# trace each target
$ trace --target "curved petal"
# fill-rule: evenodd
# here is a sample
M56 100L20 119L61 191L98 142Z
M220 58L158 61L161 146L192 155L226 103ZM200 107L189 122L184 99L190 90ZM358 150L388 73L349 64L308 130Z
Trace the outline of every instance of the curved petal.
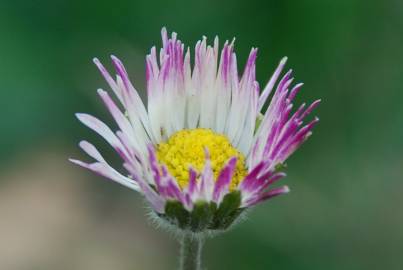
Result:
M86 141L82 141L79 145L86 153L92 157L97 160L97 162L91 163L86 163L82 161L74 159L68 159L73 163L90 170L98 174L110 179L123 185L131 189L138 191L140 190L138 184L133 180L129 178L124 176L111 167L105 160L96 148L90 143Z

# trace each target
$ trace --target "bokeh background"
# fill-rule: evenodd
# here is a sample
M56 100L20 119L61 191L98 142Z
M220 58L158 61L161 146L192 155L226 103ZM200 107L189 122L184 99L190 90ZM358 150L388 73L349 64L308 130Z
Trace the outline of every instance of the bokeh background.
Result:
M285 181L293 189L290 194L257 207L249 214L249 219L228 233L207 242L204 254L205 265L212 269L403 269L403 3L399 0L378 1L374 0L228 1L156 1L117 0L113 1L49 0L0 0L0 270L67 269L87 270L176 269L177 245L172 236L153 228L145 216L145 205L138 194L66 162L69 156L85 158L76 145L83 138L91 140L115 163L117 158L106 144L76 120L72 113L79 111L89 112L112 123L96 94L96 87L108 88L91 61L95 55L110 67L108 56L113 53L123 59L137 88L144 94L145 84L144 57L152 45L160 45L159 31L163 25L179 33L180 39L191 46L204 34L211 40L217 34L222 40L236 38L240 67L245 61L250 48L256 45L259 49L257 72L259 82L263 85L283 55L289 56L288 68L294 69L297 80L305 83L298 102L322 98L323 102L317 113L321 119L311 139L288 161L288 177Z

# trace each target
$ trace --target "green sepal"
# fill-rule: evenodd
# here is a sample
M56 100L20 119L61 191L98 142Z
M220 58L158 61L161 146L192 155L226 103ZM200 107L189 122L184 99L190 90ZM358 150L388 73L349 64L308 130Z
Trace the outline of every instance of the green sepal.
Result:
M227 229L232 223L239 215L242 211L242 209L239 209L241 202L241 195L240 191L234 191L225 195L214 216L212 225L209 229Z
M186 210L181 202L173 200L167 201L165 207L165 213L159 216L162 218L184 230L189 230L193 232L201 232L207 230L225 230L229 228L232 223L236 220L243 211L243 209L239 208L241 204L241 195L240 191L233 191L233 192L226 194L219 206L214 202L197 201L194 205L194 209L190 212Z
M170 201L166 202L165 209L165 214L170 221L175 224L180 228L183 229L187 228L190 222L190 213L186 210L181 202L171 200L173 201Z
M220 229L224 229L224 230L229 228L233 223L240 215L243 211L245 209L239 208L234 211L223 221L222 226Z
M216 210L216 204L214 203L210 203L210 204L204 201L197 201L194 205L193 211L191 212L190 217L190 229L195 232L200 231L202 231L208 227L208 226L211 222L213 217Z

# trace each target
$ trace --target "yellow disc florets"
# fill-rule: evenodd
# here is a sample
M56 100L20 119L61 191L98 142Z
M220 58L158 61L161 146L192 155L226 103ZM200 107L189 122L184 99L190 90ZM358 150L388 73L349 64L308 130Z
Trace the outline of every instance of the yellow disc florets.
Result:
M161 143L157 146L157 157L160 162L166 165L169 171L177 180L180 187L183 188L188 185L189 177L189 166L191 166L199 172L201 172L205 164L205 157L204 148L208 149L210 155L212 168L216 180L223 167L231 157L236 156L237 158L236 169L231 181L230 189L233 190L245 176L247 172L245 165L245 156L233 147L226 136L216 133L209 129L198 128L189 130L182 130L173 134L167 142Z

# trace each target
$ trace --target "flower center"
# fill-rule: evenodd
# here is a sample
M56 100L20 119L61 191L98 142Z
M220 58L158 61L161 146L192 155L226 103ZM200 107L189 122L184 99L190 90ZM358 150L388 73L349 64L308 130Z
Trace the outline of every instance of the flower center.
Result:
M223 167L230 158L236 156L237 158L236 168L231 181L230 190L234 190L239 183L246 176L247 172L245 165L245 156L233 147L226 136L216 133L209 129L198 128L189 130L182 130L175 133L169 138L167 142L161 143L157 146L157 157L160 162L165 164L170 172L177 180L180 187L183 188L188 185L189 177L189 172L188 170L190 165L200 173L205 165L205 158L204 147L208 149L210 155L215 181Z

